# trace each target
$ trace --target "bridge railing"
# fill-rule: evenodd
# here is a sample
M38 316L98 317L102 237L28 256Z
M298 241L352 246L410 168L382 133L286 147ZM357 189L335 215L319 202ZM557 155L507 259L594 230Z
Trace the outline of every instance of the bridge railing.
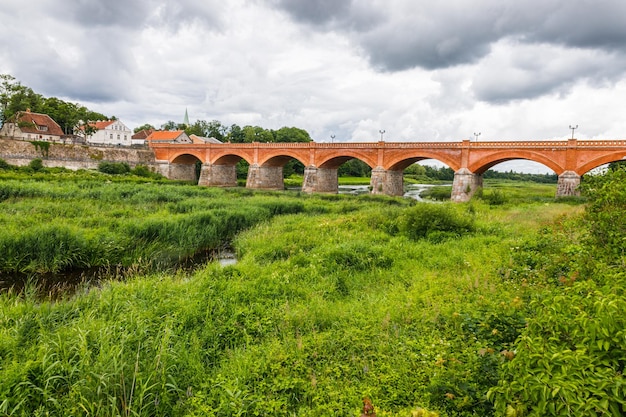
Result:
M269 149L277 148L284 149L355 149L371 148L416 149L425 148L430 149L434 148L449 149L468 148L472 149L487 148L493 149L498 148L506 149L517 148L564 148L573 146L578 147L611 147L626 148L626 140L571 140L537 141L514 141L472 142L467 140L460 142L345 142L337 143L315 142L261 143L257 142L249 143L216 143L196 144L156 143L149 145L155 148L178 148L182 147L202 149L211 148L219 149L221 148L242 149L264 148Z

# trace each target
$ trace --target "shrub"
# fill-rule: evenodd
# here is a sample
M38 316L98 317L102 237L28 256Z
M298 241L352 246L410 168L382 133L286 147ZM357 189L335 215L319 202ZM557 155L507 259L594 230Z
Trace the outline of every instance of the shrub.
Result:
M428 198L433 200L440 201L450 200L451 196L452 188L448 186L438 186L434 187L431 187L423 191L420 196L424 198Z
M101 162L98 166L98 171L108 174L116 175L128 173L131 171L130 167L127 163L107 162Z
M27 167L31 168L31 169L36 172L40 171L44 168L43 164L42 159L38 158L34 158L36 159L31 160Z
M457 237L475 230L473 218L464 216L453 210L450 205L419 204L414 207L407 209L398 222L398 228L400 233L413 240L426 239L437 242L453 237Z
M498 190L494 190L489 193L485 193L482 195L482 199L487 202L490 206L496 206L505 204L508 200L502 191Z
M13 167L5 161L6 160L0 158L0 169L3 170L9 170Z

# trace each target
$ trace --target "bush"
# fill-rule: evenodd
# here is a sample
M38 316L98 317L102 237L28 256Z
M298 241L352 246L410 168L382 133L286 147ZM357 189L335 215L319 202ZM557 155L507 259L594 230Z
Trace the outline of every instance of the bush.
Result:
M107 162L101 162L98 166L98 171L108 174L115 175L125 174L131 171L130 167L127 163Z
M583 192L590 201L582 221L577 226L587 228L588 239L582 239L581 250L565 252L558 264L570 264L571 268L554 272L552 279L558 282L549 293L537 293L528 308L534 313L501 369L502 377L497 386L490 391L489 397L494 401L497 415L517 416L622 415L626 414L626 396L624 376L626 349L623 342L626 337L626 320L622 312L626 309L626 285L624 239L626 232L626 193L623 186L626 176L624 171L609 171L606 175L589 178L584 183ZM542 241L549 239L541 236Z
M475 229L473 218L465 217L452 209L449 205L420 204L407 210L400 218L398 224L399 232L412 240L427 239L435 242L439 242L449 238L457 237L474 231Z
M434 187L431 187L422 192L420 196L424 198L427 198L438 201L443 201L450 200L451 196L452 188L448 186L438 186Z
M505 204L508 200L502 191L498 190L494 190L489 193L487 193L483 194L482 199L487 202L490 206L494 206L501 205Z
M40 171L44 168L43 164L42 159L38 158L34 158L36 159L31 160L27 167L31 168L31 169L36 172Z
M13 167L5 161L6 160L0 158L0 169L3 170L9 170Z

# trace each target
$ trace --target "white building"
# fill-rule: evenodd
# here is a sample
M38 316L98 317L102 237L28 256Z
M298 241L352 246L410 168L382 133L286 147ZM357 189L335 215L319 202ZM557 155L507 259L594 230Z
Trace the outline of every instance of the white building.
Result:
M6 121L0 130L0 136L10 137L14 139L57 142L62 142L64 134L59 125L51 118L47 114L34 113L29 110L24 111L19 111Z
M131 146L132 143L131 138L134 133L119 120L110 120L106 121L89 122L89 126L95 127L98 131L86 137L87 143L96 144L116 145L125 146Z

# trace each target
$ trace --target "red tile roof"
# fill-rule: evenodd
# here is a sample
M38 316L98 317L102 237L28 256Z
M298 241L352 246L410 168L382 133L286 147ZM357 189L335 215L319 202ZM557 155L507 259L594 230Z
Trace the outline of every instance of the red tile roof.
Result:
M108 121L103 121L89 122L89 125L94 127L99 130L103 130L104 129L115 122L115 120L106 120Z
M154 131L147 137L146 141L172 141L176 139L183 134L184 134L184 130L177 130L175 131Z
M65 135L64 133L59 125L49 116L45 114L35 113L28 111L17 112L11 119L14 124L17 119L21 131L27 133L43 134L59 136ZM43 127L47 129L42 130Z
M132 139L146 139L155 131L152 129L143 129L136 133L130 138Z

